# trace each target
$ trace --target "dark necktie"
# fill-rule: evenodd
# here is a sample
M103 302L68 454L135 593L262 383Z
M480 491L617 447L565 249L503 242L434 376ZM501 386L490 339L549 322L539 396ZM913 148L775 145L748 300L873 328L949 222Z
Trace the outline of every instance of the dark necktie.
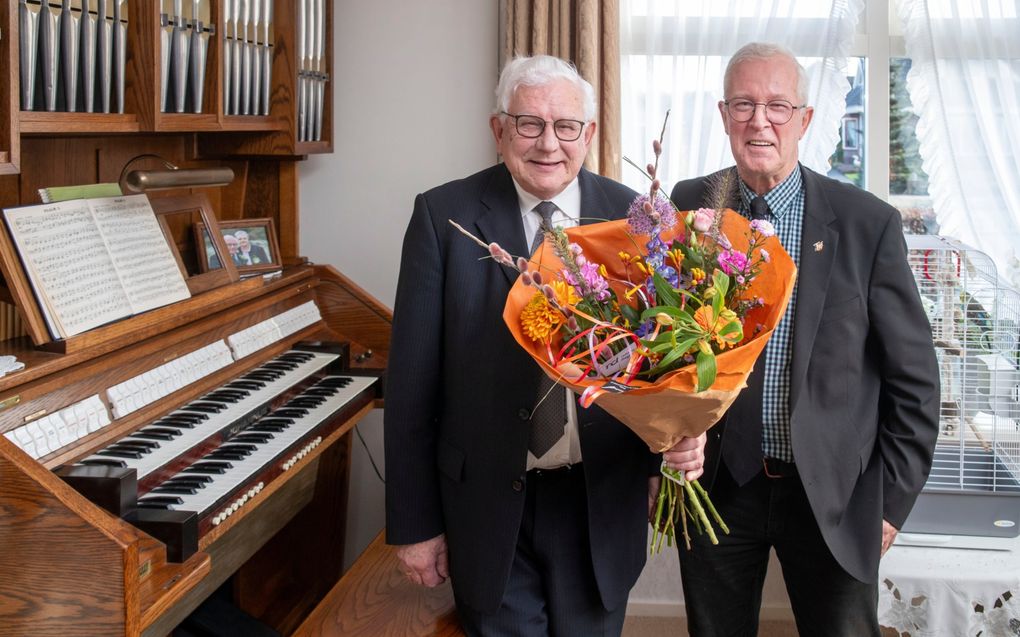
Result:
M533 210L541 216L541 224L531 240L530 252L533 254L543 242L544 238L544 230L552 227L552 216L557 209L556 205L548 201L541 201Z
M529 450L539 459L563 436L566 422L566 407L564 393L553 381L543 374L541 380L536 401L541 400L531 415L531 431L529 441ZM532 239L531 252L535 252L544 240L544 229L551 228L551 218L557 207L552 202L542 201L534 209L542 218L541 224Z
M762 435L763 424L762 420L765 355L764 350L756 361L753 369L747 380L748 385L740 394L727 413L725 439L722 446L722 456L730 473L738 485L744 485L763 468ZM750 210L752 219L768 219L769 215L768 205L762 196L758 196L750 201Z

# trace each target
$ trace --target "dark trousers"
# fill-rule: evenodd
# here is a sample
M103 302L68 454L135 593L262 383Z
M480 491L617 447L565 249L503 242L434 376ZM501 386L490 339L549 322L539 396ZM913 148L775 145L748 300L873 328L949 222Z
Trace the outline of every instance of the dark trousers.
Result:
M774 548L780 563L800 637L867 637L880 635L877 619L877 582L862 583L845 572L835 560L822 538L799 477L769 478L762 472L741 488L736 485L725 467L721 466L710 498L731 530L729 535L718 533L719 545L713 547L705 536L692 537L692 551L680 548L680 562L689 633L693 637L753 637L757 635L759 614L770 549Z
M493 613L479 613L456 600L463 629L472 637L549 636L558 637L617 636L621 633L625 615L625 604L610 612L603 607L593 572L588 529L584 468L578 467L550 472L529 472L526 481L526 502L510 577L500 608Z

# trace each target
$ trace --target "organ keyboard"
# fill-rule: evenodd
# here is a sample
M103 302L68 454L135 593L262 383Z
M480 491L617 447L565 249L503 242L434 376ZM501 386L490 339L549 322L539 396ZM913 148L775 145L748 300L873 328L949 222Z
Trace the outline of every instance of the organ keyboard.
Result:
M367 366L383 363L388 341L388 311L330 267L299 267L261 288L238 286L238 299L226 304L215 298L194 317L178 316L155 329L139 317L128 319L122 342L64 355L21 349L16 354L28 364L25 371L0 381L0 573L22 573L18 579L0 579L0 635L165 635L209 594L229 579L246 611L285 633L296 625L340 576L350 428L381 399L381 375Z

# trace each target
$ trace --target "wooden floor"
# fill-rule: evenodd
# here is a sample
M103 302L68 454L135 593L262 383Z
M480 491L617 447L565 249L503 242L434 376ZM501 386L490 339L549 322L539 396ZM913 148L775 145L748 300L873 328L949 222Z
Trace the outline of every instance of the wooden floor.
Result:
M323 601L295 633L293 637L458 637L464 634L458 626L449 582L432 590L411 585L399 572L394 548L385 545L381 534L366 550ZM687 637L685 620L679 617L627 616L622 637ZM796 629L791 621L771 621L761 623L759 637L781 637L796 636Z

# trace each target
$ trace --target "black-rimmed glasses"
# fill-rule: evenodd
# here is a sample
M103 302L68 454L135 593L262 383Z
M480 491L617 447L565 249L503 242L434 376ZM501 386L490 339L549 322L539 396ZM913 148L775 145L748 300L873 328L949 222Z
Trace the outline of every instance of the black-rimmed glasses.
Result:
M786 100L771 100L767 102L756 102L745 99L734 99L723 102L731 119L739 123L745 123L752 119L758 106L763 106L767 121L778 126L784 124L791 120L795 111L806 107L806 104L797 106Z
M517 133L523 137L530 138L538 138L543 134L547 123L551 123L556 137L561 141L568 142L576 141L580 136L586 122L570 119L560 119L550 122L537 116L525 114L515 115L502 111L502 114L514 119Z

